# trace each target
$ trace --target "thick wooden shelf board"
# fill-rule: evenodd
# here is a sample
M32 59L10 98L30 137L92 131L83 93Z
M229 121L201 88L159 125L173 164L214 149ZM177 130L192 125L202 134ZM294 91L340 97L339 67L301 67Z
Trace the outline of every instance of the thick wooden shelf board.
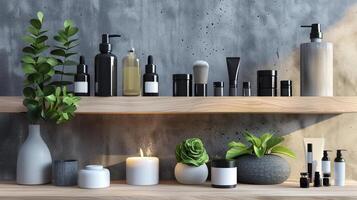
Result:
M329 114L352 113L357 113L357 97L82 97L77 113L80 114L180 114L195 113L199 114L206 113L255 113L260 114L264 113L297 114ZM7 113L16 113L26 111L22 104L22 97L0 97L0 112Z
M199 186L180 185L173 182L164 182L159 185L153 186L133 186L127 185L122 182L113 182L110 188L102 189L81 189L77 187L56 187L51 185L33 186L24 186L8 183L0 183L0 199L29 199L33 200L44 199L54 199L58 200L77 199L99 199L104 200L108 199L123 200L199 200L216 200L220 199L231 200L235 199L254 200L252 199L261 200L266 199L273 200L318 199L345 199L357 199L357 184L351 183L344 187L325 187L304 189L298 188L298 183L294 182L288 182L281 185L273 185L269 186L259 185L247 185L239 184L235 189L219 189L211 188L209 183Z

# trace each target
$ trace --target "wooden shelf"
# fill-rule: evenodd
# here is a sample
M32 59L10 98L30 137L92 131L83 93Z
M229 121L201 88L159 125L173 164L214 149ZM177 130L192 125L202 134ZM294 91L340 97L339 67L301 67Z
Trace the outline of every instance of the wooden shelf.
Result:
M209 183L199 186L179 185L173 182L164 182L156 186L133 186L127 185L122 182L116 182L111 184L111 188L101 189L81 189L77 187L56 187L51 185L31 186L24 186L8 183L0 183L0 199L23 199L28 200L57 199L55 200L95 199L108 200L106 199L125 200L202 200L233 199L262 200L264 199L273 200L318 199L334 200L341 199L357 199L357 185L353 183L343 187L334 187L336 186L304 189L298 188L298 182L288 182L281 185L247 185L239 184L235 189L221 189L211 188Z
M290 114L329 114L352 113L357 113L357 97L82 97L77 113L80 114L161 114L214 113L267 113ZM26 110L22 105L22 97L5 97L0 97L0 112L7 113L14 113L25 112Z

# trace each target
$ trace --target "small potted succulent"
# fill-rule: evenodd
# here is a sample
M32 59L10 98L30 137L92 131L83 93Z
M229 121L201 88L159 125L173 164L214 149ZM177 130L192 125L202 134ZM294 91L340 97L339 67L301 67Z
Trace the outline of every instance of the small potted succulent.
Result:
M175 177L178 182L184 184L201 184L205 182L208 176L208 169L206 164L209 159L208 155L201 140L197 138L190 138L177 145L176 150L176 155L177 163L175 167Z
M233 141L228 144L229 148L226 154L226 159L237 159L238 167L237 166L238 181L240 183L268 185L273 184L280 184L287 180L290 174L290 167L287 161L279 155L284 155L295 159L295 155L289 148L280 145L284 138L279 136L274 136L273 134L267 133L257 137L247 131L244 135L245 140L251 145L248 145L238 142Z

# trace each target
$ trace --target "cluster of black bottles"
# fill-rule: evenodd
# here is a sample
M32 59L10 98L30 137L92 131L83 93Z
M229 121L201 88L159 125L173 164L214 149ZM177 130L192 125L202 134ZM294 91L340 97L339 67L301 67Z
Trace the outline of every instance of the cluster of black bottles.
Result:
M94 88L95 92L95 96L117 96L117 75L118 71L117 66L117 57L112 53L112 46L110 43L110 38L116 37L120 37L120 35L116 35L102 34L102 43L99 44L100 53L96 55L95 60L95 84ZM145 73L143 76L143 87L142 96L159 96L159 83L158 85L159 79L158 75L156 72L156 65L153 64L153 58L150 54L148 57L148 63L145 67ZM88 68L86 64L83 55L80 58L80 63L77 67L77 73L74 79L74 92L76 96L90 96L90 76L88 72ZM135 72L128 66L129 70L124 70L129 74ZM136 94L140 95L140 91ZM139 69L135 71L138 71L140 75ZM130 66L131 62L128 63Z

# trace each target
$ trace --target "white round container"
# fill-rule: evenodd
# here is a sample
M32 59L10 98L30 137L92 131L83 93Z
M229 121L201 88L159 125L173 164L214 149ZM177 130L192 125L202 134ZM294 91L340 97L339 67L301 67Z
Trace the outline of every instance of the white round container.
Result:
M186 184L193 185L203 184L207 179L208 175L208 169L206 164L196 167L197 166L191 166L181 163L177 163L174 170L175 177L178 182L182 184Z
M80 170L78 176L78 186L81 188L93 189L100 188L105 188L110 186L110 174L109 170L105 168L104 169L102 165L86 165L84 169Z
M211 181L212 187L219 188L232 188L236 187L237 183L237 169L235 160L232 160L221 159L217 160L213 160L211 164Z

